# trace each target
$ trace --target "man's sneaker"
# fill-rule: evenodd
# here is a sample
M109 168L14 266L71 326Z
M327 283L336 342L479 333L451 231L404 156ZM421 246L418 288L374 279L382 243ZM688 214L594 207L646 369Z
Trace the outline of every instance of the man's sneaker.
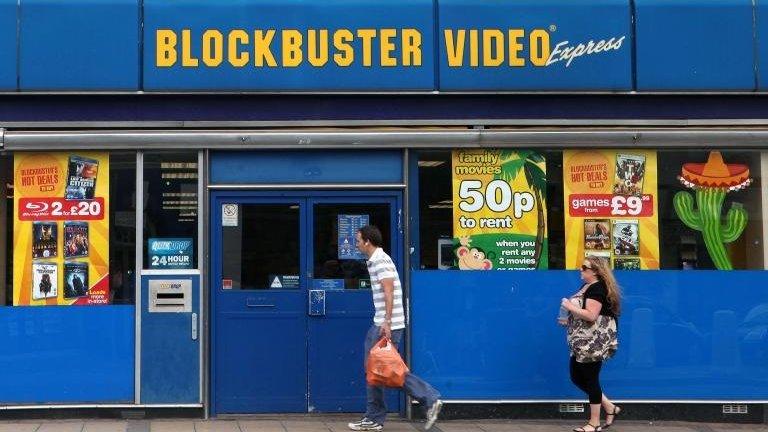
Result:
M360 421L348 423L348 429L355 431L380 431L383 429L383 425L370 420L366 418L362 418Z
M437 399L427 411L427 420L425 426L425 430L429 430L433 426L436 421L441 410L443 405L443 400Z

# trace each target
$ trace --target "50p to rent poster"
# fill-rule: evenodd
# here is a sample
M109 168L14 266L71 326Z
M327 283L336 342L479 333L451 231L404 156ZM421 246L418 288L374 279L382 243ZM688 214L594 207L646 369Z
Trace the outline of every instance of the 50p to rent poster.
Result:
M464 149L452 151L454 260L459 270L479 270L546 269L548 265L548 255L546 205L546 162L544 156L534 151L490 149Z
M103 152L44 153L34 152L14 154L13 305L17 306L110 304L109 272L109 155Z
M615 270L659 269L657 170L656 151L631 149L627 150L570 150L564 152L563 162L566 251L566 268L574 269L580 266L585 256L592 255L603 257L609 261Z

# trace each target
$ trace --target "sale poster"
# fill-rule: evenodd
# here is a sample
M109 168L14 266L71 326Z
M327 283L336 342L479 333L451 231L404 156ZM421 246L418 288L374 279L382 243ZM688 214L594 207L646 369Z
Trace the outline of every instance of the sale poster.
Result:
M73 305L110 304L109 271L109 153L84 151L75 153L54 153L22 152L14 154L14 227L13 306Z
M566 269L576 269L581 265L585 256L592 255L607 258L615 270L659 269L659 251L657 197L657 159L655 150L569 150L564 152L563 158L566 252Z
M546 207L546 162L544 156L534 151L487 149L453 150L452 157L454 257L455 267L462 270L547 269L548 257Z

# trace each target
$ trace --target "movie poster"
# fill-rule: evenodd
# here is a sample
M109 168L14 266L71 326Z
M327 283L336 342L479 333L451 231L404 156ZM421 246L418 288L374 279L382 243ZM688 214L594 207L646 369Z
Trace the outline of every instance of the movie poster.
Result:
M655 150L566 150L563 155L566 247L566 268L574 269L580 266L585 256L592 255L602 257L609 261L615 270L659 269L659 255L657 195L657 171Z
M453 151L452 157L453 205L453 268L464 270L507 270L511 269L530 270L548 268L548 256L546 196L546 162L543 155L534 151L489 149L463 149Z
M84 151L67 153L18 152L14 156L14 233L13 296L13 305L79 305L110 304L109 269L109 153Z
M56 263L42 262L35 262L32 266L33 277L32 294L33 299L40 300L50 298L56 298L58 294L58 269Z

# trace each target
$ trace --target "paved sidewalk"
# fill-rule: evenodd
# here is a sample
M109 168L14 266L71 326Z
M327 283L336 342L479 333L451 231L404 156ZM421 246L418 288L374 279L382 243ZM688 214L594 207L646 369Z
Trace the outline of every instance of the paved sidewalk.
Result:
M0 432L342 432L348 430L346 424L354 418L338 416L308 417L252 417L232 419L202 420L197 419L181 420L61 420L0 421ZM429 431L442 432L570 432L574 426L581 426L578 422L559 420L452 420L439 422ZM619 420L609 431L614 432L698 432L755 431L768 432L768 425L762 424L745 425L741 424L709 423L628 421ZM388 432L422 432L424 423L394 419L387 422L384 430Z

